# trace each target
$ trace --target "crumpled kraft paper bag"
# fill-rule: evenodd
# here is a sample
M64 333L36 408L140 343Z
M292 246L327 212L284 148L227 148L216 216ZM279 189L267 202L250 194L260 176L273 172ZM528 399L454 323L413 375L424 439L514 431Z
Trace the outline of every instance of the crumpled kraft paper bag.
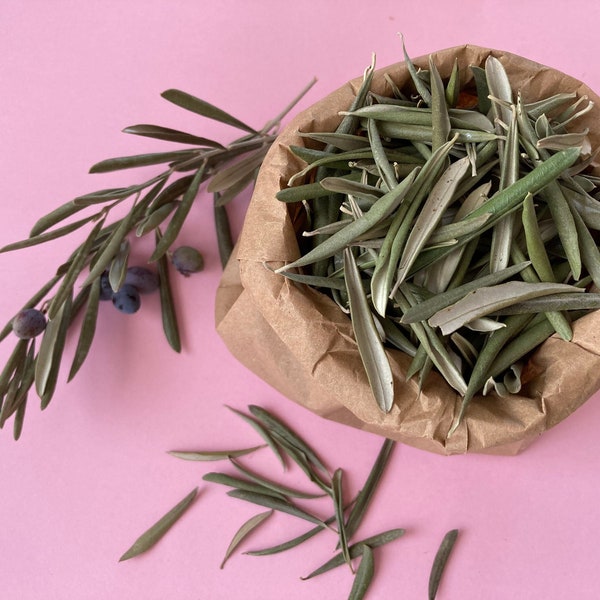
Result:
M293 217L294 209L275 199L275 195L304 164L290 152L289 146L305 144L298 131L333 131L341 118L337 112L348 108L363 79L359 76L298 115L280 134L263 163L235 253L225 271L216 296L216 328L232 354L248 368L288 398L326 418L384 436L424 450L446 455L462 453L516 454L546 430L563 420L600 388L600 310L576 321L572 343L553 336L537 349L524 369L524 386L520 394L505 398L492 395L475 398L458 430L450 438L446 437L462 399L433 371L420 395L414 381L405 382L404 374L411 359L399 351L389 350L393 370L396 400L390 414L382 414L373 399L353 335L350 320L331 299L309 287L297 284L265 268L264 262L275 268L298 257L299 251ZM515 90L520 90L526 102L567 91L587 96L596 106L577 122L577 131L589 126L592 148L600 144L600 98L583 83L550 68L506 52L466 45L432 53L442 77L448 77L457 58L463 78L471 78L470 65L482 66L490 53L502 62ZM399 63L376 71L371 89L380 94L391 94L383 75L387 73L402 89L410 80L405 63ZM416 65L427 69L427 55L413 60Z

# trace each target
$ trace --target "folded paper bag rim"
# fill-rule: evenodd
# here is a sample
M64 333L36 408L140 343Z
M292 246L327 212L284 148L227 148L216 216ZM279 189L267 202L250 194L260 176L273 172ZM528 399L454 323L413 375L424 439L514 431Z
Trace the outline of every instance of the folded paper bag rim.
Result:
M217 331L234 357L287 398L321 416L431 452L444 455L471 453L511 455L519 453L542 433L563 421L600 388L600 311L591 313L574 323L574 339L569 343L553 335L532 354L524 369L523 391L506 399L492 395L474 399L460 427L449 437L448 433L462 400L435 372L420 392L415 381L404 381L410 358L398 351L389 349L395 385L395 403L389 414L383 414L375 404L353 336L350 320L330 298L304 285L296 284L271 270L300 256L292 210L274 196L304 164L288 149L293 145L306 145L299 132L333 131L341 118L338 113L349 107L363 79L359 76L297 115L282 131L268 153L261 168L236 248L225 270L217 291L215 315ZM600 98L582 82L559 71L512 53L467 44L431 53L442 77L448 77L456 60L463 78L470 77L470 65L482 66L490 54L502 62L514 88L519 89L526 103L563 91L586 95L595 107L578 121L578 128L588 128L592 147L600 145ZM385 73L402 89L411 79L405 62L400 62L375 71L372 88L376 93L391 94ZM429 54L412 60L419 67L427 68Z

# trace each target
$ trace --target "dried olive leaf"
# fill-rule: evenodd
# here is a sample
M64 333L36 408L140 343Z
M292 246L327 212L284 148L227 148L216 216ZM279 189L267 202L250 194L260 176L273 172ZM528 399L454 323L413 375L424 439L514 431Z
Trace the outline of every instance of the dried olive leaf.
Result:
M182 108L213 120L215 120L253 134L259 134L256 130L219 108L207 102L180 90L174 89L170 89L163 92L160 96Z
M175 305L170 284L168 261L166 254L163 254L157 262L157 268L159 279L159 292L161 308L161 315L164 333L171 348L177 352L181 352L181 341ZM160 242L161 236L160 229L156 228L155 233L156 244Z
M213 140L165 127L147 124L136 124L138 125L129 126L122 130L125 133L158 139L166 141L218 148L223 148L222 144Z
M227 549L224 557L219 568L223 569L227 560L243 540L262 523L270 516L273 514L274 510L270 510L256 515L244 523L235 534Z
M339 467L334 473L332 479L333 500L338 531L339 543L338 545L340 548L345 561L349 566L352 571L353 569L348 544L348 538L345 527L345 522L343 496L342 482L343 472Z
M240 478L221 473L213 472L203 475L203 480L237 489L240 489L261 494L272 496L281 500L285 500L285 496L274 491L260 484Z
M249 405L249 410L251 414L264 424L270 432L286 442L290 446L297 449L309 460L312 465L325 474L330 475L327 468L317 454L307 443L307 442L282 421L265 409L256 405Z
M168 152L152 153L131 156L117 157L103 160L95 164L91 167L89 172L94 174L99 173L105 173L118 170L148 166L172 162L178 160L190 158L198 154L198 150L180 150Z
M2 398L6 392L14 374L15 370L19 368L25 358L27 352L28 340L24 339L19 339L16 344L3 369L0 375L0 405Z
M225 268L233 252L234 245L229 218L226 206L219 203L220 194L214 193L213 211L219 255L222 267Z
M270 555L286 551L293 548L310 539L319 533L326 530L322 526L318 526L309 530L305 533L290 540L274 546L258 550L248 551L244 553L253 556L263 556ZM330 525L336 520L335 514L324 521L325 524Z
M230 458L231 463L242 473L250 479L260 485L275 492L279 495L285 497L291 497L303 499L312 499L320 497L324 495L304 492L278 483L261 476L253 472L242 465L233 458Z
M184 498L136 540L132 546L120 557L119 562L124 561L144 553L155 545L179 519L191 505L199 492L197 487Z
M268 430L264 427L257 420L246 414L230 406L226 405L227 408L241 418L253 428L261 437L273 452L280 462L284 470L286 469L286 465L282 455L276 443L271 436Z
M373 497L390 457L395 444L394 440L386 439L383 443L381 448L362 489L357 496L355 503L351 510L345 525L346 534L349 540L357 530Z
M458 535L458 529L454 529L446 533L436 554L432 567L429 580L428 596L429 600L435 600L443 572Z
M559 294L546 296L521 302L499 310L494 313L498 315L508 315L524 313L544 313L553 311L574 310L594 310L600 308L600 294L596 293L588 292L584 294Z
M506 268L506 269L478 278L442 293L422 301L406 310L401 319L401 323L411 323L425 320L429 318L438 311L456 302L465 296L470 292L479 288L498 284L517 274L531 264L530 261L526 261Z
M455 190L462 178L467 172L470 164L467 156L451 164L441 176L432 189L413 226L404 248L396 275L397 279L396 288L406 277L418 254L425 244L429 236L439 222L445 209L453 199Z
M163 222L177 207L180 203L173 201L159 206L144 219L136 228L136 236L141 237L160 226Z
M57 378L68 327L71 315L72 296L68 295L53 319L49 320L41 341L35 371L35 382L36 390L42 401L42 410L47 406L53 393Z
M100 288L101 283L100 279L96 279L91 285L90 291L77 345L67 381L71 381L79 370L88 355L93 340L95 335L99 306Z
M182 227L194 201L198 193L199 188L204 176L205 172L206 163L203 163L194 176L182 199L168 225L165 232L157 242L155 249L150 258L150 262L159 260L168 250L179 234Z
M323 520L305 511L287 500L281 500L277 498L263 494L248 491L240 489L235 489L227 492L227 495L239 499L268 508L291 515L321 526L325 528L330 528Z
M298 259L276 270L279 273L293 268L307 265L332 256L354 241L390 215L404 199L417 174L418 168L415 168L399 185L379 198L369 211L365 213L360 218L350 222L344 229L326 239L312 250Z
M128 239L124 239L121 243L118 251L111 263L109 269L109 282L111 287L114 292L118 291L121 287L124 281L127 272L128 262L130 251L130 243Z
M348 600L362 600L365 596L372 581L374 576L374 554L372 550L368 545L364 545L362 552L362 557L354 578L353 583Z
M133 209L124 217L118 222L118 226L114 229L108 241L102 250L94 257L94 261L89 273L82 285L84 286L89 285L95 279L101 276L104 271L109 265L117 254L122 243L131 230L135 223L135 219L136 215Z
M375 548L386 544L396 540L405 534L405 530L400 528L390 530L362 540L349 546L350 555L352 559L362 556L365 546ZM320 567L301 579L305 580L309 579L345 564L344 558L341 551Z
M103 217L92 229L85 241L79 247L75 252L72 260L54 297L50 303L48 309L48 318L53 319L69 294L73 294L73 288L76 280L89 259L90 253L102 229L104 222Z
M96 218L95 214L54 230L39 234L17 242L11 243L0 248L0 253L27 248L59 238L75 231Z
M488 315L497 310L515 303L542 296L561 292L568 293L584 292L584 290L571 285L550 283L531 283L516 281L511 281L497 285L480 288L472 291L452 305L439 311L427 320L431 327L440 327L443 335L447 335L455 331L462 326L476 318Z
M249 154L239 161L227 167L222 169L212 177L207 187L207 191L211 193L218 192L222 192L254 172L262 163L267 152L270 146L266 145L250 154Z
M248 448L240 449L217 451L169 451L168 454L180 459L192 461L210 461L225 460L249 454L267 446L263 444L258 446Z
M344 252L344 272L349 300L351 321L359 351L370 385L379 408L386 413L391 410L394 399L394 385L391 367L380 336L376 327L373 315L363 288L359 271L351 250L347 248Z

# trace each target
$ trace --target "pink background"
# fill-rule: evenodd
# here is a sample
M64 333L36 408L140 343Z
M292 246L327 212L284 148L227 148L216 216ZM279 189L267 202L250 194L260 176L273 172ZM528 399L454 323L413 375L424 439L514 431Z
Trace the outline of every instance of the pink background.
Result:
M300 578L329 557L334 545L322 536L286 554L261 559L235 554L223 570L218 567L231 537L243 521L261 510L226 496L224 488L202 482L202 474L227 465L186 463L165 454L171 449L224 448L252 445L259 441L253 430L223 407L258 404L282 414L319 449L331 466L345 468L348 493L357 492L381 444L377 437L322 420L289 402L234 361L213 329L214 294L220 274L208 197L196 202L181 239L203 248L207 271L190 279L173 277L185 348L179 357L167 347L162 335L157 297L146 298L139 314L130 318L102 305L98 334L87 362L74 381L66 385L63 372L56 396L45 412L31 399L21 441L13 442L9 425L0 434L0 593L4 599L129 600L346 598L351 585L350 573L342 568L305 583ZM400 30L413 57L464 42L504 49L558 68L600 90L600 5L595 1L462 0L458 2L243 1L139 0L120 1L0 0L1 245L24 237L38 217L71 198L96 189L141 181L151 170L102 176L86 174L91 164L108 157L166 149L169 145L119 133L127 125L150 122L229 140L236 132L206 123L160 99L161 91L173 87L201 96L258 127L282 108L315 74L320 80L301 106L306 106L362 72L376 51L379 67L401 60ZM377 576L368 598L425 598L430 564L445 531L460 527L461 533L439 593L439 599L596 599L599 594L599 532L600 403L597 396L518 457L461 456L446 458L399 446L360 534L367 536L391 527L406 527L407 536L376 553ZM50 276L74 247L75 236L43 247L0 256L2 323ZM196 485L202 489L196 504L150 553L125 563L116 562L135 538ZM304 524L278 514L241 549L261 547L305 530ZM246 463L273 476L279 467L268 452L262 450ZM0 360L4 362L13 344L8 340L0 346ZM236 203L236 230L248 198ZM293 471L286 481L301 486L303 479Z

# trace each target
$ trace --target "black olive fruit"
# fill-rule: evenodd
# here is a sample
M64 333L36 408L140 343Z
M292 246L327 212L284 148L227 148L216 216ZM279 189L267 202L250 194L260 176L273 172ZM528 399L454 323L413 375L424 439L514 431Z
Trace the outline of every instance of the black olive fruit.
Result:
M13 318L12 325L13 332L21 339L30 339L36 337L45 330L47 322L46 316L38 309L28 308L30 309L23 309Z
M183 275L187 277L187 276L200 271L204 268L204 260L202 254L195 248L188 246L181 246L174 251L171 258L172 265Z

